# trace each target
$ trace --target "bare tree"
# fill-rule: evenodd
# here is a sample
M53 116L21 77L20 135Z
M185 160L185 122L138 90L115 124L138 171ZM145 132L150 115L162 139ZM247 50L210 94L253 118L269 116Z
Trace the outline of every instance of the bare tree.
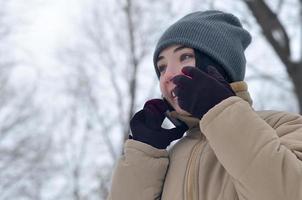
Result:
M34 99L36 91L36 87L29 87L19 84L18 80L12 79L12 76L18 66L23 65L15 57L15 47L11 45L10 40L17 34L16 27L20 25L15 23L17 21L9 8L11 1L5 1L1 0L0 3L0 199L16 199L21 198L36 199L40 199L40 190L43 180L43 176L41 172L45 172L46 168L45 159L48 155L49 147L51 143L49 138L44 135L45 131L42 126L41 113L34 103ZM37 124L41 125L39 128ZM35 175L37 173L40 175Z
M65 178L71 182L64 187L69 188L68 194L58 197L64 198L81 199L106 198L111 170L121 151L121 145L130 133L129 122L138 106L141 107L151 91L154 91L154 81L157 80L150 57L150 51L155 43L155 38L165 22L169 21L174 16L170 10L172 2L162 1L117 0L109 3L93 1L84 12L84 19L80 26L79 40L59 53L59 58L65 66L66 72L63 79L65 86L61 93L71 100L62 113L62 119L61 124L66 124L62 140L65 164L70 169ZM87 178L92 182L98 182L95 186L86 184L83 180ZM91 165L84 162L92 163L94 168L86 169ZM146 59L150 59L147 65L145 63Z
M129 122L134 113L137 103L137 85L139 80L137 76L142 65L151 48L155 37L161 27L161 17L156 15L154 10L159 8L166 11L166 21L171 18L172 14L169 15L170 2L165 2L153 1L151 5L150 2L142 2L130 0L124 1L116 1L115 9L101 10L95 5L90 18L90 23L84 27L87 38L98 54L99 61L103 64L98 64L97 68L104 68L104 73L108 73L110 78L111 86L115 93L116 101L112 106L118 108L118 120L124 136L124 140L126 140L130 131L129 126ZM123 81L122 86L120 81ZM114 17L107 17L109 16L116 16Z
M291 46L291 40L294 39L290 37L285 25L281 20L280 17L282 6L288 2L284 1L278 1L278 5L275 10L268 5L264 0L246 0L244 1L252 13L261 28L263 34L278 56L281 61L284 65L288 74L291 79L293 83L294 87L298 100L300 109L300 113L302 113L302 54L299 60L293 61L292 56L293 52ZM301 12L302 5L302 1L296 2L297 6L291 9L300 9L300 14L298 22L301 22L302 16ZM296 24L296 28L301 30L302 25L300 23ZM300 50L302 49L301 38L300 39Z

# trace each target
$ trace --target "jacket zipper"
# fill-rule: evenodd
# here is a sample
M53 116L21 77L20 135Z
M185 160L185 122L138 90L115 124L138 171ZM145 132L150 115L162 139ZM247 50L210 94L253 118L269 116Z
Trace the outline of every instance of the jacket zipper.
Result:
M203 139L202 139L196 143L193 148L189 159L188 166L186 172L185 190L184 195L185 193L185 200L198 200L198 195L199 197L198 191L199 193L198 182L198 176L199 166L200 156L203 149ZM198 158L199 155L199 160Z

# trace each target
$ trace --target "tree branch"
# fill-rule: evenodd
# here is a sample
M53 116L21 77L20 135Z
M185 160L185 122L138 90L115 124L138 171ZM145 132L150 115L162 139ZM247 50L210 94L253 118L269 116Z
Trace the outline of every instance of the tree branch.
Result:
M290 58L291 53L290 50L290 44L289 40L288 35L284 27L279 20L277 16L268 6L263 0L246 0L244 1L248 7L252 12L258 23L261 27L264 35L280 58L283 63L288 67L292 65L289 64L291 63Z

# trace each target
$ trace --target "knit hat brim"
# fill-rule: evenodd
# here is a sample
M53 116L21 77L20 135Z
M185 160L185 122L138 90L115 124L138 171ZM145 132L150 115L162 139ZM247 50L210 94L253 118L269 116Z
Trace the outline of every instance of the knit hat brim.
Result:
M168 28L161 37L158 42L153 57L154 65L156 69L157 61L159 54L166 48L172 45L176 45L177 44L182 45L196 49L208 55L220 64L230 75L231 81L240 81L244 79L246 61L244 51L251 41L251 36L242 26L239 21L234 15L218 11L208 11L204 12L198 12L192 13L182 18Z

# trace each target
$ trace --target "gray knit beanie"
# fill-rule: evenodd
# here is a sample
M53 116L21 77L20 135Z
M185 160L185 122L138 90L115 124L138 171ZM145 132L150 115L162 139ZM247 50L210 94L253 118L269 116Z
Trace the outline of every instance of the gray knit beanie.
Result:
M224 69L233 82L243 80L245 75L246 60L245 58L244 51L251 41L251 36L242 26L238 18L231 14L222 12L222 11L211 10L209 11L192 13L185 16L170 26L163 34L160 38L155 49L153 61L158 76L159 72L156 66L157 64L157 59L161 51L171 45L179 44L182 45L199 50L203 52L218 62Z

